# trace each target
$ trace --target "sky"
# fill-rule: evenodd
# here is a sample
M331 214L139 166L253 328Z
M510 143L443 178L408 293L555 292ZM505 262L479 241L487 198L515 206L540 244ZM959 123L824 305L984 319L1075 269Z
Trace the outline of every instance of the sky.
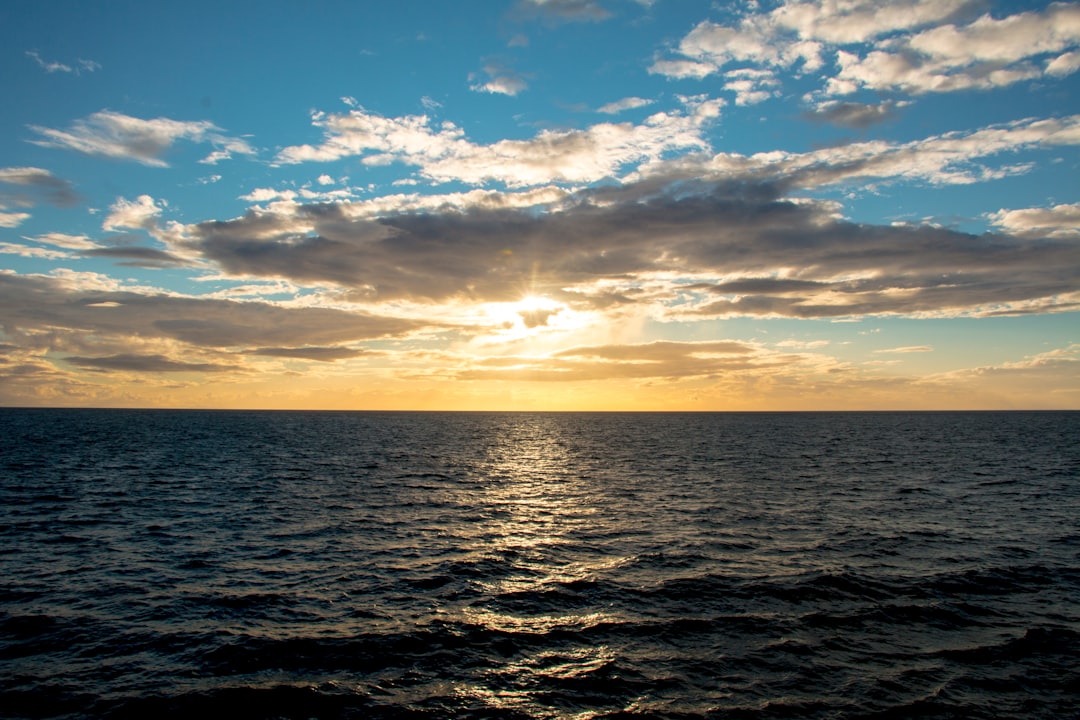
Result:
M450 2L36 2L0 6L0 406L510 410L729 410L1080 409L1080 4L967 0L693 2L689 0L494 0Z

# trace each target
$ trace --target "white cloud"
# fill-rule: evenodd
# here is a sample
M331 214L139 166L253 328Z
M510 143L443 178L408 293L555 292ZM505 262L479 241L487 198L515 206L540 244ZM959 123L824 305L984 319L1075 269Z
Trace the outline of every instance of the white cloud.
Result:
M727 25L705 20L696 26L674 47L674 57L656 59L649 71L677 79L702 78L737 63L744 69L791 69L814 72L825 67L824 58L834 53L839 72L824 78L826 96L848 95L861 89L906 91L914 94L999 87L1045 76L1064 76L1080 70L1080 4L1056 2L1041 10L1017 13L998 18L988 14L972 19L972 12L982 6L978 0L894 0L885 4L876 0L844 0L840 2L812 2L789 0L770 12L752 12ZM728 87L737 92L740 105L764 99L765 88L750 88L744 78Z
M746 68L725 73L727 81L724 85L725 89L736 93L736 105L750 105L759 103L776 95L779 82L771 71Z
M922 353L933 352L933 348L929 346L921 345L919 346L907 346L885 349L875 350L874 353L881 354L901 354Z
M1041 236L1057 238L1071 238L1080 237L1080 203L1063 204L1047 208L1031 208L1012 210L1002 209L990 215L991 222L1011 233L1029 236Z
M690 78L701 79L713 73L717 70L714 64L696 61L678 59L674 60L666 59L657 59L649 68L649 72L677 79L685 79Z
M700 22L679 44L676 50L684 59L654 61L649 72L676 78L703 77L719 71L725 66L734 62L750 63L770 68L789 68L801 63L804 70L815 70L821 67L821 44L815 41L801 40L784 33L763 16L753 15L744 18L735 26L722 25L709 21Z
M78 59L74 65L67 64L55 61L45 61L37 51L27 51L25 54L32 59L47 73L51 74L56 72L71 73L79 75L83 72L94 72L102 68L101 64L95 61L83 59Z
M1080 49L1063 54L1049 61L1046 67L1047 74L1054 76L1065 76L1073 73L1080 69Z
M297 192L292 190L277 190L270 188L256 188L247 194L239 196L239 199L250 202L261 203L277 200L283 200L292 201L298 196Z
M208 140L215 145L216 149L204 158L198 162L213 165L221 161L230 159L235 155L253 155L257 152L246 140L239 138L227 138L220 135L215 134L208 136Z
M598 108L597 112L608 114L617 114L627 110L635 109L651 105L655 101L638 97L628 97L623 99L606 104Z
M80 250L93 249L99 247L98 244L92 241L86 235L72 235L56 232L52 232L32 237L25 237L25 239L66 249L75 250Z
M33 247L15 243L0 242L0 253L7 254L13 254L29 258L61 259L70 257L70 253L62 251Z
M36 62L47 73L61 72L70 73L74 71L71 66L61 63L53 61L47 61L43 60L38 52L34 51L27 51L25 54Z
M1080 145L1080 114L1058 119L1028 119L968 132L954 132L905 143L896 144L879 141L860 142L803 153L767 152L749 156L721 152L707 161L675 162L650 168L655 173L678 172L716 177L753 175L790 186L807 188L868 179L879 179L884 182L921 181L936 184L969 184L982 180L1025 172L1030 168L1026 165L1009 165L995 168L977 163L983 158L1023 149L1061 145Z
M482 68L487 77L487 81L478 81L475 73L470 75L470 80L474 83L469 87L474 91L515 96L527 89L528 85L524 78L519 74L510 69L498 64L489 64Z
M1074 46L1080 41L1080 5L1053 4L1043 12L1026 12L998 19L985 15L965 26L943 25L922 31L908 39L907 46L956 68L976 62L990 62L1011 63L1038 55L1057 53Z
M769 20L774 26L795 32L799 37L837 44L861 43L888 34L919 27L944 20L977 3L972 0L892 0L886 3L879 0L844 0L840 2L827 2L791 0L770 13Z
M396 161L418 166L422 175L438 182L457 180L475 185L495 180L515 187L540 185L553 182L576 183L591 182L616 175L625 165L658 159L672 150L703 150L709 147L703 136L704 128L719 115L723 100L695 97L682 99L684 111L654 114L638 125L627 123L602 123L583 130L543 131L530 140L505 140L483 146L467 141L462 130L448 121L435 126L427 115L386 118L357 109L345 114L314 113L312 123L325 129L325 142L319 146L304 145L285 148L278 154L278 163L291 163L315 160L333 160L348 156L365 155L364 163L384 164Z
M14 228L32 216L28 213L8 212L0 211L0 227L9 228Z
M161 167L169 166L161 156L180 140L213 144L217 149L201 162L212 164L236 154L252 155L255 151L245 140L221 135L218 128L208 121L178 121L166 118L145 120L105 110L76 121L68 131L31 125L32 129L45 139L29 141L41 146L73 150L87 154L136 161L148 166Z
M966 25L942 25L921 31L911 36L886 41L866 55L844 52L838 53L839 73L827 88L833 94L845 94L860 88L880 90L898 89L913 93L939 92L1000 87L1050 74L1060 76L1076 71L1080 66L1076 49L1080 42L1080 4L1054 4L1043 11L1019 13L998 19L985 15ZM1052 54L1056 56L1041 65L1034 60Z
M789 339L776 343L776 346L782 348L807 349L816 349L830 345L830 340L824 340L802 341L799 340Z
M103 230L112 231L123 229L136 229L151 230L155 228L157 217L162 213L162 208L150 195L141 195L134 201L130 201L122 197L118 198L110 208L110 213L102 223Z

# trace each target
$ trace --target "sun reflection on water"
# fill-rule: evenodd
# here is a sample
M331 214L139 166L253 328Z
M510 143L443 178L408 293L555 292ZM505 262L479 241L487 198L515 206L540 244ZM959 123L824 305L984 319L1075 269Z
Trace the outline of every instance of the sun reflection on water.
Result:
M580 612L552 611L544 596L587 593L598 573L608 572L627 560L597 541L597 531L610 525L609 511L596 478L584 475L579 443L566 436L567 426L542 415L529 414L503 427L503 434L489 443L486 462L481 464L480 496L474 499L490 519L472 528L471 549L508 565L498 575L482 581L487 602L462 607L460 621L488 633L511 635L528 647L528 638L546 638L563 630L570 637L603 625L620 623L620 616L600 609L590 599L582 598ZM564 707L557 712L543 703L544 689L555 683L588 682L589 675L615 661L612 651L604 645L591 646L568 640L560 649L523 649L511 655L506 664L489 672L486 681L459 686L457 694L492 708L523 711L535 717L570 717Z

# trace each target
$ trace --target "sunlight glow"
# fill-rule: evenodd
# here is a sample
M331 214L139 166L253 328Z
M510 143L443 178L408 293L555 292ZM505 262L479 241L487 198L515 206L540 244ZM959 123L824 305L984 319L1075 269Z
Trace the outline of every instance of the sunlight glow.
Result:
M485 307L485 316L494 327L493 337L502 340L515 340L535 336L548 331L577 329L589 321L583 313L574 311L564 304L543 296L530 294L515 302L503 303L492 303Z

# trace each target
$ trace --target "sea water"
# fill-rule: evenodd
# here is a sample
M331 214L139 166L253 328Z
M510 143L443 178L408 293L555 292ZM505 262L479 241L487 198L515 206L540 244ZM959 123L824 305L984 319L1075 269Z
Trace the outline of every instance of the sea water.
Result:
M513 718L737 718L1078 717L1080 693L1080 413L394 413L6 410L0 420L0 717L20 717Z

